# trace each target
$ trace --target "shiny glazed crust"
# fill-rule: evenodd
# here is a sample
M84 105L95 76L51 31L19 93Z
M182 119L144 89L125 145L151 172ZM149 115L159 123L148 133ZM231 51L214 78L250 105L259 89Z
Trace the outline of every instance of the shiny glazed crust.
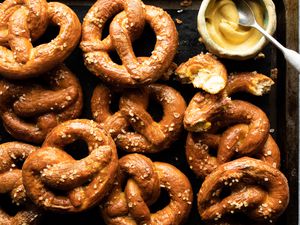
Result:
M222 135L213 134L209 133L193 133L189 132L186 143L186 156L188 163L195 174L203 179L219 166L226 162L228 162L235 157L241 157L247 155L253 158L256 158L266 162L275 168L280 168L280 151L276 143L270 134L265 144L260 148L249 154L245 154L236 152L237 151L228 150L225 152L220 151L220 146L225 146L221 139ZM247 125L240 124L235 126L244 126L240 129L247 129ZM212 151L216 151L217 155L215 156L211 154Z
M20 0L5 0L0 6L0 74L10 79L24 79L37 76L46 72L52 69L66 59L78 44L81 33L81 25L77 16L70 8L63 4L56 2L47 3L45 0L30 0L26 1ZM58 36L48 43L33 47L31 40L33 41L38 39L43 35L49 24L59 25L60 29Z
M33 81L19 82L13 82L4 79L0 80L0 113L5 129L15 138L29 142L36 143L41 143L45 138L48 132L54 127L65 120L74 119L80 115L83 103L82 102L82 92L80 84L75 75L64 65L60 65L48 73L44 76L44 81L46 81L47 85L41 85L42 82Z
M256 95L261 95L269 91L271 86L274 82L269 78L261 74L255 73L240 73L229 76L228 82L225 88L220 94L216 95L204 94L199 92L192 99L185 113L185 121L188 128L192 128L192 131L202 131L200 132L190 132L187 139L186 146L186 157L191 168L199 177L204 178L220 165L236 157L249 156L259 158L269 163L276 168L280 166L280 152L277 145L269 134L270 125L267 117L264 112L257 107L244 101L230 99L231 95L237 92L247 92ZM215 157L211 152L216 151Z
M13 216L6 212L1 205L5 203L0 203L0 224L11 225L20 225L24 224L31 225L37 224L37 222L41 214L41 213L31 202L28 198L22 181L22 170L15 165L20 162L24 162L29 155L33 152L37 150L37 147L19 142L8 142L0 145L0 195L10 195L13 204L15 204L18 209L17 213Z
M77 212L85 210L99 203L108 192L112 186L117 170L118 162L116 148L114 143L110 136L93 121L84 119L78 119L65 122L54 128L47 136L42 148L30 155L25 162L23 168L23 180L26 191L31 200L38 206L48 210L64 212ZM88 144L89 155L82 159L76 160L64 151L63 147L73 142L78 139L82 139ZM62 194L56 194L55 190L59 190Z
M205 221L214 221L221 220L227 216L231 217L238 212L245 214L254 221L263 221L271 223L275 221L285 210L289 201L289 189L287 180L283 174L277 169L262 161L246 157L244 157L224 164L220 166L209 175L205 179L198 193L198 209L202 219ZM221 194L224 187L229 188L230 192L224 198Z
M94 118L98 123L103 125L106 130L110 132L118 147L129 152L136 152L153 153L161 151L169 147L179 136L182 126L183 115L186 108L185 102L182 96L174 89L168 86L160 84L152 84L142 88L134 90L126 90L122 95L119 104L119 110L113 114L110 111L109 107L111 99L111 94L109 89L103 86L98 86L94 91L91 103L91 107ZM150 98L152 98L163 106L163 118L158 122L155 121L147 111L147 109ZM129 125L133 128L134 132L129 132Z
M178 36L175 24L170 16L160 8L152 6L145 5L139 0L130 1L128 0L123 1L119 0L99 0L91 8L84 19L81 47L84 53L85 64L90 71L107 83L114 86L130 87L152 83L161 77L169 68L175 55L178 44ZM142 32L145 23L149 23L156 35L156 43L153 51L150 57L136 57L132 47L132 41L138 38ZM115 15L110 25L109 36L101 41L104 24ZM109 52L115 49L122 61L122 65L117 64L110 59Z
M101 207L101 211L106 224L112 225L121 224L127 225L142 224L157 225L155 224L167 225L171 224L176 225L183 224L190 211L193 197L191 186L186 176L173 166L167 163L155 162L154 163L148 158L142 155L136 154L129 154L120 159L119 162L120 168L117 183L106 201ZM161 187L167 191L170 198L170 203L162 209L156 212L152 213L149 208L150 205L157 201L160 195ZM125 190L122 189L122 184L125 183Z

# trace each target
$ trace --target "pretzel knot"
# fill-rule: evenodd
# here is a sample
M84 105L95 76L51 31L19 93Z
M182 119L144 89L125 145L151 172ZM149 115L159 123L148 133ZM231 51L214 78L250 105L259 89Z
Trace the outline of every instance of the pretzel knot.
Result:
M219 166L224 163L229 161L235 157L239 156L240 157L245 155L239 154L234 151L228 151L224 152L220 151L222 145L224 145L222 141L222 135L217 134L203 133L193 133L189 132L186 143L186 157L191 168L196 175L204 179L208 175ZM280 151L276 143L270 134L267 140L262 148L256 150L250 154L245 154L250 156L261 160L269 164L275 168L279 168L280 164ZM245 133L248 131L248 125L240 124L228 129L227 132L231 132L232 129L238 130ZM211 153L215 149L217 153L216 156L211 155Z
M226 163L218 167L215 171L208 175L202 185L198 194L198 209L202 219L206 221L220 220L224 219L228 216L237 213L244 213L250 218L256 221L266 221L271 223L283 213L289 202L289 190L287 180L281 172L268 164L258 160L246 157L244 157L239 159Z
M5 129L14 137L29 142L40 143L44 140L47 134L53 127L66 120L77 118L81 112L82 106L82 92L80 84L76 77L68 68L63 65L61 65L50 72L40 80L40 82L33 81L23 82L13 82L5 80L0 80L0 113Z
M26 224L31 225L35 224L39 217L40 213L30 202L26 195L25 189L23 185L22 178L22 170L17 166L19 162L23 162L32 152L36 151L36 147L18 142L9 142L0 145L0 195L5 195L9 194L12 201L15 205L19 207L17 213L13 216L9 215L3 207L5 203L2 202L0 205L0 224L15 225L19 225Z
M113 225L114 224L160 224L164 225L171 224L182 224L190 212L193 195L190 183L184 174L170 164L158 162L153 162L148 158L139 154L129 154L119 160L119 167L118 182L110 194L107 200L101 208L103 217L107 224ZM160 188L164 188L169 194L170 200L169 204L162 209L154 213L150 212L149 206L158 200L160 195ZM125 187L123 193L122 186L125 182Z
M116 149L113 141L110 136L93 121L82 119L66 121L54 128L47 136L42 148L30 155L23 165L23 181L28 195L35 204L48 210L67 212L78 212L89 208L100 202L110 189L117 171L117 167L118 163ZM76 160L64 151L63 147L73 142L78 139L85 140L88 146L89 155L79 160Z
M103 125L106 130L110 132L116 143L123 150L131 152L144 152L151 153L158 152L169 147L178 137L181 131L183 116L186 106L185 102L182 96L174 89L165 85L159 84L152 84L140 89L125 91L120 100L119 105L119 111L111 114L109 107L111 100L110 90L103 86L98 86L94 91L91 104L93 115L95 120ZM147 110L151 98L163 106L163 116L159 122L155 121ZM131 126L134 130L134 132L129 131Z
M91 8L84 19L81 47L84 53L85 64L90 71L101 78L104 81L110 84L118 86L134 86L152 83L162 76L169 68L175 55L178 44L178 36L175 24L169 15L161 9L153 6L144 5L140 0L127 0L123 1L119 0L99 0ZM133 50L132 43L142 33L145 23L149 24L156 34L156 42L155 47L150 57L136 57ZM104 26L108 19L115 16L111 22L108 37L101 41ZM108 53L114 50L117 52L122 62L121 66L112 61Z
M5 0L0 6L0 74L11 79L23 79L39 75L53 68L66 59L76 46L80 38L81 32L81 25L77 16L70 8L63 4L55 2L48 3L44 0ZM51 42L34 47L31 41L35 41L43 35L49 24L53 24L60 27L60 31L57 37L52 40Z
M261 74L255 73L241 73L229 77L228 83L224 90L218 95L203 94L199 92L193 98L189 104L185 113L184 124L186 129L193 132L203 132L216 133L221 129L238 124L248 125L242 129L238 126L232 127L223 134L220 140L221 143L218 149L220 156L218 159L220 159L224 162L230 158L233 152L240 154L250 154L262 148L268 138L270 125L266 114L259 108L247 102L238 100L232 100L228 97L239 91L244 91L249 92L255 95L261 95L270 90L270 86L274 83L271 79ZM224 154L230 154L222 158Z

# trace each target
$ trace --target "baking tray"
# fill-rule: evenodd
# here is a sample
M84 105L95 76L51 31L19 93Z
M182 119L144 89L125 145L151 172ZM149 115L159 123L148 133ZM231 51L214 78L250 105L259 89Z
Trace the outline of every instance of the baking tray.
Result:
M269 75L274 68L278 69L276 83L273 87L271 93L262 97L256 97L240 94L236 97L249 101L263 109L267 114L271 123L272 135L276 140L281 150L282 159L281 164L281 169L288 179L290 188L290 202L287 210L280 218L276 224L281 225L294 225L298 224L298 137L298 96L299 88L298 84L299 80L298 75L293 69L286 65L282 54L276 50L273 46L268 45L262 50L266 57L264 58L242 61L222 60L229 72L244 71L257 71ZM201 52L206 52L205 47L198 40L199 37L196 26L196 17L201 1L193 1L192 5L186 8L180 8L180 1L170 1L166 0L156 1L149 1L143 1L147 4L152 4L166 9L172 17L182 20L183 24L176 24L179 34L179 47L178 52L174 61L180 63ZM197 212L196 195L201 185L201 181L193 174L186 163L184 149L186 136L186 132L183 132L180 139L173 144L167 151L153 155L147 155L154 161L161 161L171 163L187 175L193 187L194 193L194 200L192 210L186 224L190 225L203 224ZM275 1L278 20L278 24L275 36L279 41L290 48L297 49L298 45L298 0ZM84 67L81 49L77 48L66 61L68 67L77 74L82 85L84 96L84 108L81 117L91 119L90 104L91 95L94 88L100 81ZM65 224L80 225L84 224L95 225L105 224L101 218L98 207L96 207L85 212L77 214L62 214L46 213L42 218L41 225L60 225ZM136 51L139 55L144 55L149 53L154 46L155 38L150 28L146 28L143 38L135 42L134 47ZM94 1L80 1L61 1L68 5L74 10L81 20L84 16ZM182 85L175 80L171 80L166 83L180 91L188 102L197 91L188 85ZM13 139L0 126L0 134L1 142L5 142ZM57 30L50 28L42 41L50 40L57 32ZM156 210L163 207L167 200L162 197L162 204L156 204L150 208ZM124 152L119 151L119 156L124 155Z

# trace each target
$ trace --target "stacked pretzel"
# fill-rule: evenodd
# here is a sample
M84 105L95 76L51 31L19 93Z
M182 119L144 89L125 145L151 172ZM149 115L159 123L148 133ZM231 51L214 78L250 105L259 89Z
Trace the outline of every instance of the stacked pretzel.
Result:
M0 144L0 224L27 225L39 224L40 219L45 211L60 213L77 213L99 206L101 215L106 224L147 224L156 225L183 224L190 213L193 201L193 190L187 177L173 165L162 162L154 162L143 154L149 155L170 149L173 143L180 138L183 128L189 131L186 143L187 160L192 170L204 180L198 195L198 207L201 218L210 224L238 224L232 214L243 213L253 220L273 223L288 205L289 195L286 178L278 169L280 165L280 150L269 133L270 126L268 118L262 110L248 102L230 99L236 92L245 91L255 95L261 95L269 91L273 81L264 75L256 73L241 73L227 76L226 68L210 54L201 54L180 65L175 72L180 79L206 91L197 93L186 108L186 101L176 89L156 81L173 73L174 66L173 61L178 45L178 34L172 18L162 8L146 5L141 0L98 0L90 9L84 19L82 27L75 13L62 3L48 3L44 0L5 0L0 6L0 76L0 117L5 129L16 141ZM85 67L103 82L95 87L90 104L93 120L79 119L83 106L83 95L80 81L63 63L77 45L82 34L80 46L83 52ZM136 56L133 50L133 42L141 36L147 23L152 28L156 36L156 44L150 56ZM59 34L49 43L39 44L49 24L59 26ZM83 140L87 145L87 154L78 160L72 151L79 150L73 144ZM161 210L154 212L150 207L159 201L164 189L167 193L169 201ZM158 119L151 111L153 101L162 106L162 115ZM14 217L6 210L7 202L18 210ZM117 64L110 56L115 51L122 63ZM104 28L110 20L108 37L103 38ZM122 150L128 154L119 159L117 150ZM2 195L8 196L10 200L2 202ZM214 156L210 154L212 148L218 153ZM116 110L111 106L118 106Z
M186 143L186 156L190 167L197 176L201 177L204 181L198 193L198 210L203 220L214 224L239 224L240 214L244 214L254 221L261 221L265 223L272 223L281 215L287 206L289 198L289 191L286 178L279 170L280 164L280 151L275 141L269 133L270 123L264 112L256 106L245 101L231 99L232 95L238 92L247 92L254 95L259 96L269 91L274 82L264 75L252 71L252 73L239 73L228 75L226 86L216 94L204 92L198 92L191 100L185 112L184 121L185 128L189 131ZM208 55L201 55L191 59L179 67L177 73L186 73L191 70L191 61L196 59L199 72L206 66ZM218 71L223 70L224 66L220 68L215 68L211 71ZM219 73L206 74L216 76L224 76ZM212 67L220 67L216 62ZM211 57L210 61L216 60Z
M21 1L7 0L0 4L0 73L2 77L0 81L0 117L4 128L14 139L31 143L42 144L49 133L53 128L65 121L79 117L83 106L81 85L76 76L62 63L77 46L81 35L81 24L76 14L64 4L55 2L49 3L44 0L35 0ZM40 148L24 143L14 141L0 144L0 192L1 196L0 213L0 224L17 225L38 224L43 213L39 206L30 195L30 190L35 184L30 181L27 185L23 174L26 170L24 162ZM47 43L43 43L43 36L50 25L59 26L59 34ZM30 175L37 176L37 169ZM11 208L17 211L11 214ZM9 196L8 200L5 196Z

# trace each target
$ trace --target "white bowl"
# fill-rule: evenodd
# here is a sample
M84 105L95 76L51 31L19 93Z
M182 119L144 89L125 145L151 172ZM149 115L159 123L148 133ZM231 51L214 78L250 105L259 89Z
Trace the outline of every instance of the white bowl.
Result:
M257 40L257 42L250 47L246 48L239 49L238 45L236 49L225 48L216 43L211 36L207 28L206 15L206 11L210 3L214 3L216 1L221 1L219 0L203 0L203 1L200 7L197 20L198 24L198 30L201 36L202 40L206 47L208 51L220 57L233 59L240 60L251 58L255 56L260 53L264 46L268 43L267 39L263 36ZM268 33L273 34L276 29L276 15L275 6L272 0L261 0L257 2L259 2L264 10L263 21L265 29Z

